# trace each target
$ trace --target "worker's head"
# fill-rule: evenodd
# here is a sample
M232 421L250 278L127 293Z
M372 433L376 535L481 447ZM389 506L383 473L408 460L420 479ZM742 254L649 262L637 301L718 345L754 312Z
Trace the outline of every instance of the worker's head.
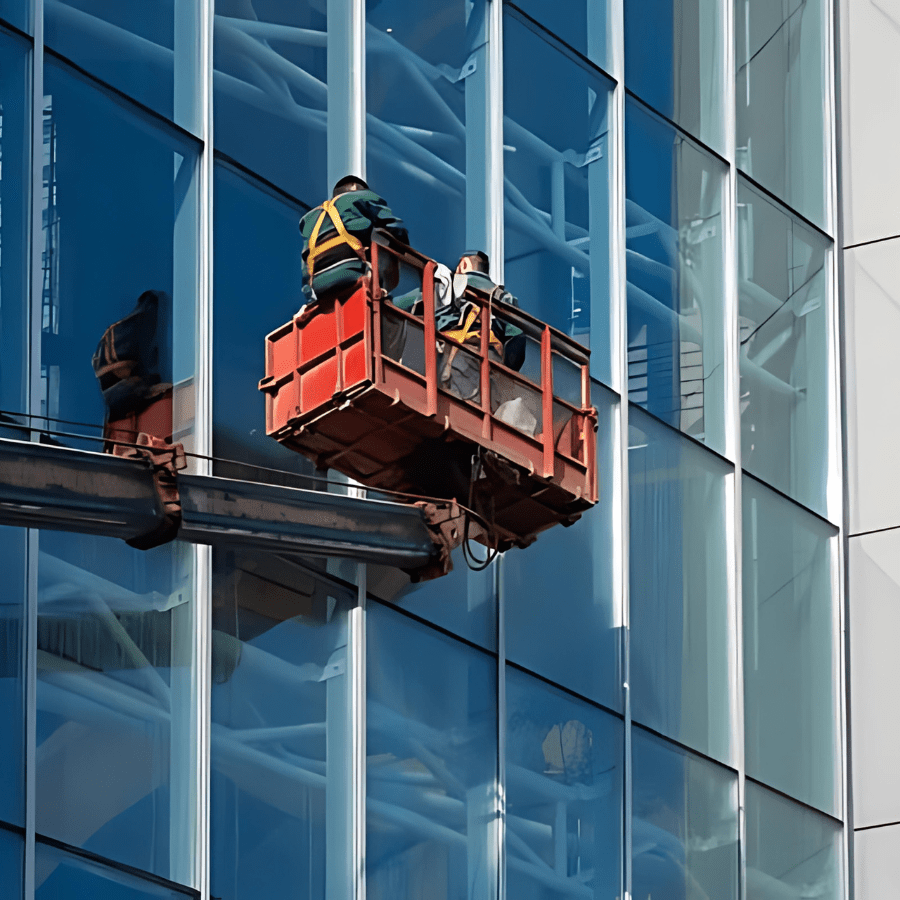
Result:
M457 266L456 272L462 274L470 272L478 272L488 274L490 264L488 255L483 251L467 250L462 255Z
M342 194L357 191L369 189L367 184L362 178L352 175L346 175L337 181L333 189L332 198L336 197Z

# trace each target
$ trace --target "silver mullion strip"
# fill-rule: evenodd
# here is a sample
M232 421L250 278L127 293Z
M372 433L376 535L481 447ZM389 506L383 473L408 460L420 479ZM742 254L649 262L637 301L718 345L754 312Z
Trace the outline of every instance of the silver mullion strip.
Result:
M43 0L33 0L33 27L31 133L30 279L29 342L26 366L27 391L26 410L31 415L40 413L42 308L43 182L44 5ZM25 713L25 845L23 892L24 900L33 900L35 889L37 675L38 577L38 553L39 531L29 528L26 538L26 612L24 633L25 649L24 693ZM32 441L38 440L38 433L34 430L30 436ZM33 426L38 421L30 418L29 423Z
M614 417L613 504L613 591L620 599L624 733L623 790L624 794L622 896L630 899L632 892L632 832L633 810L632 721L630 685L629 526L628 449L628 415L627 285L625 229L625 202L626 198L625 165L624 0L610 6L610 69L616 80L611 117L610 179L612 201L610 239L611 269L611 343L612 381L620 396L618 411Z
M199 131L202 142L198 171L198 282L196 332L196 410L193 438L199 459L192 459L192 472L207 475L212 474L212 388L213 184L214 166L213 143L213 60L214 0L203 0L200 10L199 80ZM195 824L194 882L202 900L210 898L211 660L211 589L212 547L199 545L193 548L194 645L193 649L195 718L194 733L195 773L194 800L196 813Z
M497 777L497 823L495 848L497 869L497 894L498 900L506 900L506 811L507 807L506 786L506 743L507 721L506 690L505 602L505 592L502 557L494 568L494 583L497 606L497 749L498 756Z
M349 686L350 695L351 777L351 838L348 853L354 875L351 886L353 900L366 900L366 763L367 759L366 738L366 613L367 571L365 563L359 563L357 570L357 604L349 612L348 635Z
M366 124L365 64L365 7L362 0L327 0L327 66L326 71L328 103L327 122L327 177L329 189L342 175L353 174L366 178L365 128Z
M725 365L726 391L726 453L735 464L730 503L726 503L726 522L730 531L726 546L730 547L729 575L734 599L729 608L731 631L734 647L731 655L732 675L732 698L731 737L738 776L737 787L738 821L738 897L742 900L746 897L746 854L744 701L743 678L742 503L740 405L740 370L737 203L736 136L735 35L734 5L732 0L726 0L723 19L724 35L724 75L725 155L729 162L723 199L723 210L726 305L725 316L726 342Z
M504 208L505 198L503 132L504 124L503 101L503 5L501 0L488 0L488 41L487 45L488 67L486 107L487 111L487 140L488 156L486 168L486 188L488 204L488 252L491 262L491 276L496 283L504 283L505 250L504 245Z

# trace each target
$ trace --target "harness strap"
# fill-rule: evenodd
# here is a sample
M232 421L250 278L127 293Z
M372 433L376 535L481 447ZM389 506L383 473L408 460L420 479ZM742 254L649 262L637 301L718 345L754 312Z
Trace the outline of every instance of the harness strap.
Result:
M334 200L325 200L322 204L322 211L317 220L310 238L307 264L310 280L313 276L316 260L324 253L345 243L360 256L362 254L363 244L359 239L349 233L336 209ZM318 244L321 228L326 218L330 219L338 234Z
M447 336L464 344L470 338L480 338L480 329L473 327L478 319L480 314L480 310L473 306L466 317L462 327L452 330L445 330L443 333ZM502 356L502 343L492 328L489 335L489 344L494 345L498 351Z

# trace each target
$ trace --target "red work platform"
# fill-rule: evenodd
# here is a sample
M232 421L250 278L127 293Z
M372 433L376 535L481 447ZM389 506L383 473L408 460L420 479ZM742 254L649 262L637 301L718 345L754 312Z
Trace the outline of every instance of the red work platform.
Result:
M596 411L590 404L589 351L578 342L509 304L493 302L488 295L467 289L467 298L481 307L480 321L502 319L526 334L526 358L521 373L504 366L489 345L489 329L481 329L480 342L460 344L435 329L435 261L378 234L371 249L372 274L354 290L306 308L266 338L266 376L259 384L266 397L267 433L286 446L312 458L319 468L334 468L372 488L455 500L472 508L491 525L491 539L477 538L503 549L530 544L539 532L557 523L570 524L597 501ZM394 296L421 297L420 315L404 312L392 303L384 285L390 286ZM467 398L448 375L453 360L471 374Z

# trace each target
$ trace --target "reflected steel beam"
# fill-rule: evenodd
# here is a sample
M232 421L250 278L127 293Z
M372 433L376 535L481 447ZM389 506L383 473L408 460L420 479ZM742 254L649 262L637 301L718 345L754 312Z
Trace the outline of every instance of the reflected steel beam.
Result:
M236 546L270 552L334 556L408 568L424 565L432 558L434 545L419 509L404 504L356 498L343 495L182 473L178 477L183 513L179 539L194 543ZM44 444L0 439L0 524L104 535L127 539L152 531L162 517L149 466L141 461Z

